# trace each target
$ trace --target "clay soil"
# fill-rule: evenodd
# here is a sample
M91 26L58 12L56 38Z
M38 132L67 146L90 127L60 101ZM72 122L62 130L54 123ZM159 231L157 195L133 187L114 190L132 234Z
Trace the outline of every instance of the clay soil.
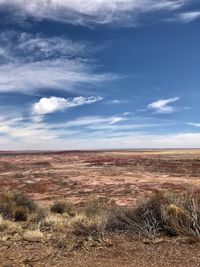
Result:
M10 189L19 189L26 193L44 207L49 206L57 197L65 197L75 203L83 204L93 196L106 197L120 205L134 205L143 197L155 191L175 190L179 191L189 188L200 187L200 150L169 150L167 151L127 151L69 152L27 153L1 152L0 157L0 193ZM147 244L142 239L133 237L113 236L111 245L107 247L104 246L87 251L83 250L67 253L55 252L51 243L28 243L20 241L16 243L0 244L0 266L99 266L145 266L168 267L185 266L200 266L200 243L189 243L178 239L164 240L160 242Z

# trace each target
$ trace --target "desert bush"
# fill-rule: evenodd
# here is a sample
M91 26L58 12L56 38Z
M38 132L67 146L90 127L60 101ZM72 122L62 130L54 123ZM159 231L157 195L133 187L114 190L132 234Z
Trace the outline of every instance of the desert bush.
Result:
M141 202L135 207L121 207L116 205L112 207L109 211L109 216L107 221L106 230L113 232L132 232L147 236L150 238L153 238L157 236L163 228L163 224L161 210L161 205L164 200L162 194L157 193L152 196Z
M26 220L28 216L29 213L36 211L37 207L36 203L21 192L19 191L10 191L6 193L5 193L0 196L0 212L4 217L9 218L13 218L16 220Z
M133 219L134 209L130 207L122 207L117 205L113 205L108 211L108 217L106 225L106 231L111 232L129 232L134 230L134 223Z
M61 214L66 213L70 215L71 216L75 215L74 214L74 205L70 202L64 199L60 199L62 200L57 200L51 207L50 209L51 211L52 212Z
M94 238L101 237L105 231L105 229L107 221L107 212L102 213L97 215L88 217L85 213L81 213L76 215L75 217L71 218L68 225L71 232L77 236L85 236Z
M134 226L137 232L150 238L154 238L158 236L163 230L164 229L162 213L161 207L165 201L163 194L159 193L155 193L155 194L150 197L149 197L144 201L134 210L133 214L133 218Z
M124 227L124 229L129 231L132 230L136 232L149 238L154 238L163 233L175 235L179 235L199 237L200 239L200 195L198 191L194 192L187 191L182 193L178 192L157 193L143 201L134 209L119 209L111 218L110 223L109 221L110 226L113 225L119 229Z
M194 192L188 191L181 193L180 194L174 192L165 194L166 204L162 206L162 215L164 223L164 228L170 233L177 235L195 236L200 238L200 195L199 191Z
M13 207L12 216L16 221L26 221L28 217L28 215L29 213L27 208L15 205L17 206Z

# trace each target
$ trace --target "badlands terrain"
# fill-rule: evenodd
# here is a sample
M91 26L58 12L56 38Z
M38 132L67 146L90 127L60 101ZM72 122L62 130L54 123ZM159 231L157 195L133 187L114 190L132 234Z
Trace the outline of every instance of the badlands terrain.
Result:
M93 195L103 197L107 197L121 205L134 204L138 197L156 190L165 190L172 189L181 190L188 187L200 185L200 150L169 150L167 151L125 151L103 152L73 152L41 153L10 153L2 152L0 155L0 190L3 191L15 188L21 190L29 195L29 196L45 205L60 196L68 198L74 202L83 202Z

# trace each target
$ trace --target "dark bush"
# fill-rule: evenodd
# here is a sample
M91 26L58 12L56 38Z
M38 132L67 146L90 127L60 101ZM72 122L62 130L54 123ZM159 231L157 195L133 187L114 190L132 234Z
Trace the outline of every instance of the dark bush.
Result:
M50 209L51 211L52 212L61 214L66 213L71 216L73 216L75 214L74 209L74 205L68 201L64 200L59 200L57 201L52 205Z
M37 206L35 202L20 191L10 191L6 193L3 193L0 197L0 213L6 218L11 218L17 220L26 220L29 214L36 211L37 210Z

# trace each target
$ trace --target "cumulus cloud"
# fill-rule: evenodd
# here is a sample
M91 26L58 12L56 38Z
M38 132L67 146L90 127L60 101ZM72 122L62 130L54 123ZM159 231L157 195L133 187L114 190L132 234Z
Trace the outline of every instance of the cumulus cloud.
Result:
M10 10L15 13L17 17L22 19L28 16L38 20L47 19L66 23L86 25L97 24L119 23L124 24L133 24L139 15L148 12L154 12L160 10L164 10L168 11L177 9L181 7L185 4L191 2L190 0L120 0L75 0L48 0L50 1L42 0L0 0L0 8Z
M47 38L38 34L34 35L23 33L5 32L0 35L0 92L19 92L30 93L37 90L44 89L59 89L67 91L77 90L80 85L96 85L117 78L117 76L109 73L98 73L94 61L91 57L88 50L91 46L82 42L73 42L72 40L61 37L57 37Z
M53 113L57 111L61 111L67 109L83 105L90 104L94 103L103 99L103 98L99 96L97 97L85 97L81 96L72 98L73 99L67 98L56 97L52 96L53 97L45 98L41 98L38 102L33 105L33 110L34 114L38 115L42 115L50 113Z
M173 97L175 98L163 99L165 100L161 99L159 100L151 103L146 107L149 109L151 109L155 111L155 113L171 113L175 111L175 107L174 107L170 105L169 104L173 103L179 100L181 98L177 97Z

